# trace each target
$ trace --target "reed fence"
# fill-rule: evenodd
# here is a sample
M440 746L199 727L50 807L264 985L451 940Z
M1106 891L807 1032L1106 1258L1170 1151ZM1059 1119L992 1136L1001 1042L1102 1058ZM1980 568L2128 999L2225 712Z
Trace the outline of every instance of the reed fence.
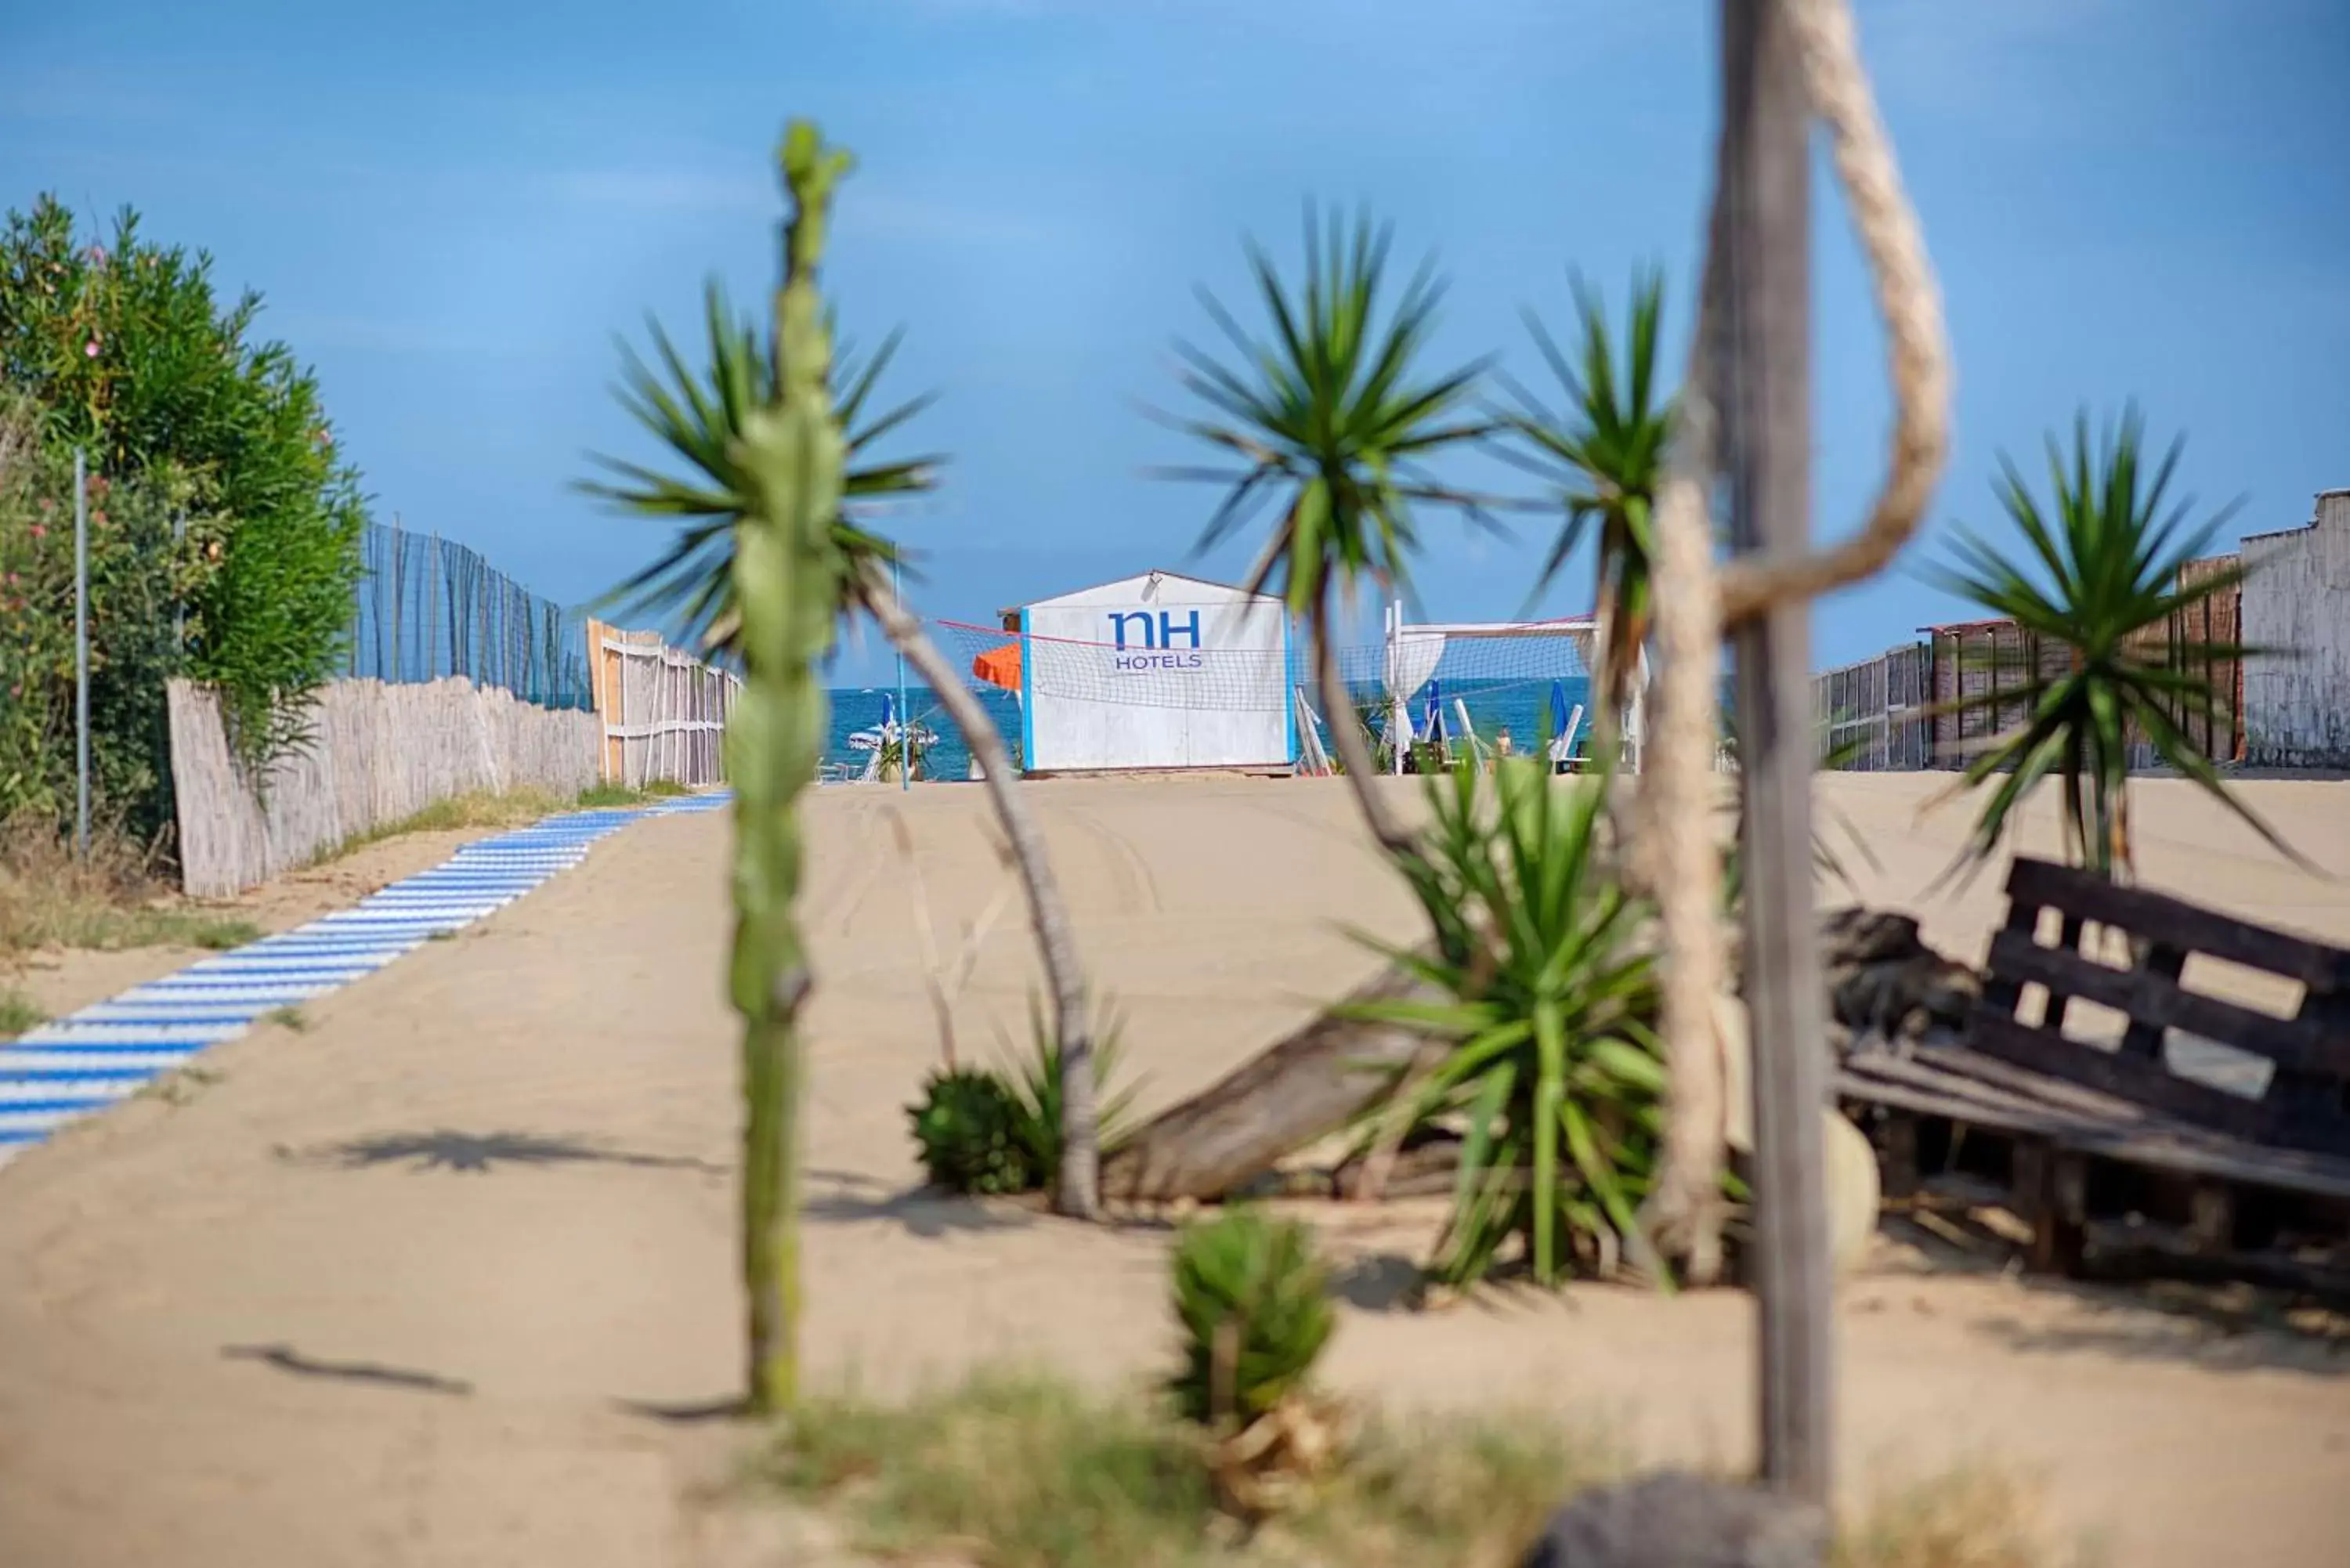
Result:
M217 698L203 688L175 678L167 687L182 882L192 897L228 897L313 861L361 836L410 818L440 801L473 792L498 793L531 785L567 798L598 782L603 726L593 712L544 708L459 677L411 685L363 680L333 682L319 691L309 714L309 740L252 777L233 757Z

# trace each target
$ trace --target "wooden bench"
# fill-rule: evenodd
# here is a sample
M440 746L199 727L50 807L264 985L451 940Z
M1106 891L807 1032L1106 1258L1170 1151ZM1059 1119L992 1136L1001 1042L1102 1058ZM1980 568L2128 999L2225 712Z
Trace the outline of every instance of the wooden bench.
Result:
M1991 942L1982 995L1959 1044L1857 1047L1839 1073L1839 1096L1876 1124L1889 1198L1934 1185L2001 1184L2009 1206L2031 1226L2033 1266L2073 1272L2087 1254L2156 1253L2172 1265L2335 1293L2350 1293L2350 951L2219 915L2184 901L2036 860L2017 859L2008 878L2009 919ZM2199 953L2299 985L2295 1015L2282 1017L2188 988L2181 976ZM2112 1025L2100 1033L2081 1016L2102 1009ZM1973 1134L1975 1168L1968 1170L1960 1151ZM2054 923L2055 946L2040 940Z

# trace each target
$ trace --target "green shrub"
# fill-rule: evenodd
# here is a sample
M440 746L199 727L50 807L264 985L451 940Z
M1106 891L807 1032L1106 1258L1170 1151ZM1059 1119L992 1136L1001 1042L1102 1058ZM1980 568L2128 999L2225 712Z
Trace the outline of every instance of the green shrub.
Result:
M70 451L84 449L92 476L93 579L100 577L99 556L120 556L130 580L94 585L93 650L120 680L121 711L108 709L93 686L93 729L140 743L161 704L161 678L182 671L219 688L240 754L255 763L299 737L305 697L338 669L360 568L358 543L365 514L355 470L339 461L315 379L281 343L246 341L261 301L251 292L224 308L213 294L210 256L144 241L135 213L123 210L104 244L78 244L72 213L46 194L28 214L11 212L0 234L0 381L29 401L38 452L35 512L0 519L17 548L71 537ZM148 785L118 779L114 804L134 821L169 818L161 770ZM46 649L71 638L70 575L62 606L53 591L27 603ZM173 631L173 605L185 607L185 656ZM186 517L187 544L173 547L172 522ZM18 718L15 731L36 731L38 715Z
M175 521L195 490L192 480L165 463L128 483L90 476L88 516L92 786L98 814L134 840L152 840L169 820L168 728L163 681L185 669L173 612L207 577L218 543L217 521L202 514L191 519L185 539L175 538ZM37 815L57 824L71 820L75 800L74 514L70 452L40 440L41 410L20 398L0 404L0 817Z
M936 1070L925 1083L922 1100L907 1108L922 1164L931 1185L962 1195L998 1195L1034 1190L1043 1180L1022 1129L1025 1116L1015 1094L1000 1074L981 1067Z
M1058 1044L1040 1000L1030 998L1032 1047L1014 1075L993 1067L941 1069L926 1079L922 1099L907 1109L930 1183L956 1194L996 1195L1045 1189L1060 1168L1064 1081ZM1102 1151L1114 1149L1124 1135L1134 1089L1112 1093L1107 1088L1120 1055L1118 1022L1107 1011L1096 1028L1093 1063L1097 1099L1097 1125Z
M1182 1338L1182 1364L1169 1384L1178 1407L1187 1418L1201 1423L1245 1427L1303 1392L1335 1324L1326 1275L1305 1225L1243 1207L1183 1227L1172 1259L1172 1301Z

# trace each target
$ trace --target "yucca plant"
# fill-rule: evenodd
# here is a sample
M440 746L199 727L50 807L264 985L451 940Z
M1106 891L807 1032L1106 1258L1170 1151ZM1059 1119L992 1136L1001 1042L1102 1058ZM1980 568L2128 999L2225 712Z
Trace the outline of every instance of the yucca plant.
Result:
M1482 361L1431 375L1421 369L1442 291L1430 259L1406 283L1390 311L1380 314L1391 235L1362 215L1349 229L1335 213L1326 231L1307 209L1302 284L1290 286L1253 242L1247 252L1272 337L1255 338L1204 288L1201 301L1237 356L1228 366L1188 343L1178 346L1185 364L1180 381L1209 410L1177 426L1238 461L1239 466L1163 469L1164 476L1211 481L1229 486L1201 538L1202 550L1225 539L1271 503L1279 518L1248 585L1253 591L1273 586L1309 629L1316 681L1336 755L1372 834L1393 853L1410 842L1377 794L1369 746L1347 717L1355 711L1330 639L1336 601L1365 584L1406 590L1419 535L1414 507L1440 504L1490 524L1485 502L1440 482L1423 466L1448 450L1478 441L1494 427L1468 409Z
M1244 1205L1184 1225L1172 1257L1172 1302L1180 1336L1181 1362L1168 1386L1180 1414L1192 1421L1226 1429L1244 1429L1304 1393L1335 1325L1325 1270L1315 1255L1310 1232L1300 1222L1273 1219Z
M612 479L581 482L578 490L639 515L672 519L683 525L668 551L607 596L604 604L619 614L650 613L671 618L679 636L712 653L734 654L740 636L730 565L745 493L744 476L733 449L748 412L774 401L778 385L778 367L752 319L737 316L721 284L713 279L705 286L704 322L709 363L699 372L684 358L658 320L649 320L654 363L625 343L619 396L625 410L686 466L680 474L600 454L590 456ZM847 451L842 508L835 523L835 542L845 560L887 567L908 561L899 545L859 519L867 507L934 489L942 456L878 460L873 451L932 403L936 395L923 393L868 417L868 406L903 338L893 331L870 358L860 362L844 349L830 379Z
M629 513L686 524L669 552L615 592L622 604L671 610L690 633L717 650L740 648L738 544L752 496L742 458L743 427L791 371L780 338L763 347L754 329L736 318L714 284L705 296L705 326L711 363L697 374L656 324L652 329L658 369L627 351L620 401L680 464L675 473L610 458L596 458L614 482L586 482L582 488ZM831 518L827 556L835 565L831 605L836 619L868 614L936 697L983 771L986 789L1020 873L1045 972L1055 1001L1057 1035L1075 1069L1083 1069L1091 1046L1084 1013L1084 983L1073 930L1039 834L1017 790L1017 772L1003 738L965 681L900 601L892 576L905 552L874 527L872 505L932 487L939 458L880 461L870 451L928 406L929 397L918 397L868 418L865 410L899 340L894 333L862 367L826 374L846 427L843 478ZM1090 1219L1099 1212L1089 1069L1073 1071L1057 1200L1064 1212Z
M1066 1122L1066 1059L1041 1001L1032 996L1030 1003L1030 1048L1011 1087L1018 1115L1016 1131L1040 1187L1055 1179L1063 1165L1063 1131ZM1138 1085L1111 1088L1122 1055L1121 1025L1115 1012L1106 1008L1091 1030L1096 1134L1104 1157L1117 1149L1129 1130L1128 1118Z
M2180 640L2171 634L2184 611L2243 579L2241 566L2187 579L2183 568L2201 556L2236 509L2230 506L2190 527L2191 498L2168 506L2165 497L2184 442L2177 440L2149 470L2142 459L2143 421L2133 405L2093 448L2085 412L2077 418L2070 453L2047 439L2051 502L2044 510L2004 454L1994 489L2038 571L2026 570L1973 532L1961 530L1950 561L1936 574L1940 586L2070 655L2062 671L2030 667L1938 711L1960 714L2022 707L2026 717L1966 763L1958 788L1991 787L1960 864L1980 864L1998 853L2023 801L2051 774L2061 781L2066 852L2077 865L2109 879L2128 879L2135 865L2127 801L2132 743L2142 737L2161 762L2202 787L2288 857L2301 859L2272 827L2230 791L2212 762L2180 726L2180 717L2224 711L2210 669L2257 651L2239 644Z
M1671 431L1672 400L1657 370L1663 289L1661 275L1650 269L1634 275L1620 364L1600 298L1577 276L1571 282L1581 328L1579 353L1571 362L1535 314L1526 313L1529 332L1568 399L1565 410L1555 411L1520 383L1503 378L1517 406L1498 415L1507 437L1495 444L1496 453L1548 483L1565 517L1539 577L1537 589L1555 576L1582 540L1596 535L1596 717L1610 732L1621 731L1651 621L1651 513Z
M1655 1173L1667 1077L1654 1025L1658 986L1653 960L1637 940L1649 912L1608 869L1602 850L1605 778L1556 782L1536 759L1501 761L1490 779L1469 768L1429 783L1430 819L1412 852L1399 861L1431 926L1433 947L1418 950L1363 939L1436 992L1437 999L1356 1004L1351 1014L1421 1031L1448 1047L1432 1071L1399 1077L1394 1096L1366 1117L1392 1126L1461 1118L1467 1127L1451 1210L1428 1273L1435 1282L1461 1287L1482 1279L1514 1236L1537 1282L1558 1283L1579 1259L1606 1270L1638 1236L1637 1210Z

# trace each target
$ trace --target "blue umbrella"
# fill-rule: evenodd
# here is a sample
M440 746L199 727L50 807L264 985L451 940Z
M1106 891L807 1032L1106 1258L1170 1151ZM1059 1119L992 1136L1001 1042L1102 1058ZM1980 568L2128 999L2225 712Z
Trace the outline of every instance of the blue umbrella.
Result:
M1549 704L1551 738L1556 740L1565 735L1569 719L1569 706L1563 680L1554 680L1550 688Z
M1431 679L1429 687L1426 727L1426 739L1441 746L1450 738L1442 706L1440 682Z

